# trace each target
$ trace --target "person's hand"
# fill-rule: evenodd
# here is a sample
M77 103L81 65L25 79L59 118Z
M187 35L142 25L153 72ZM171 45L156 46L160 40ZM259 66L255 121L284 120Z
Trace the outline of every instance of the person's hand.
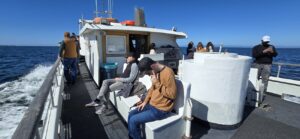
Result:
M273 47L270 47L268 48L270 53L274 53Z
M263 53L267 53L269 51L268 48L264 50L263 49Z
M274 53L274 52L272 47L270 47L264 50L263 49L263 53Z
M138 111L140 111L144 109L144 108L147 103L144 102L142 103L137 106Z
M143 103L144 102L140 100L140 101L136 103L137 106Z

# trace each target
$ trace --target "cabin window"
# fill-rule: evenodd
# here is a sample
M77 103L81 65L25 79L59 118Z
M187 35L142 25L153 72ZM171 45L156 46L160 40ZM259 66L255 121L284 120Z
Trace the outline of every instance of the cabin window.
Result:
M106 53L109 54L125 54L126 52L126 40L125 36L109 35L107 35L106 38Z

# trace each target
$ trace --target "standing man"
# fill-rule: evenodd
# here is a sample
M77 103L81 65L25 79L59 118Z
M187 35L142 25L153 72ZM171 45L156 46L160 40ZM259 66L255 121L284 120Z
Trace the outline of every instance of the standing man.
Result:
M148 92L146 97L144 101L139 105L134 110L130 111L128 118L128 123L129 137L136 139L141 139L141 133L140 124L157 120L167 117L170 112L173 108L176 97L176 93L177 89L176 86L174 73L172 69L166 66L154 61L148 57L144 57L139 63L138 66L141 74L146 74L151 76L152 85Z
M75 41L76 45L77 57L76 65L77 69L77 73L75 74L79 74L79 69L80 55L80 48L81 50L80 46L79 37L78 35L77 37L75 33L72 33L71 39Z
M258 74L257 78L259 79L260 77L262 78L262 82L264 86L264 92L268 91L267 90L268 82L271 71L271 67L273 59L273 57L275 57L277 56L277 52L274 46L269 44L270 40L270 36L266 36L268 35L264 36L263 36L261 41L262 43L253 47L252 52L252 57L255 58L253 66L258 69Z
M77 48L75 40L71 39L70 34L69 32L65 32L64 35L64 39L61 43L59 54L59 55L62 60L64 67L64 74L66 78L68 83L74 84L76 80L77 70L76 63L77 65L77 56L78 56L77 52Z

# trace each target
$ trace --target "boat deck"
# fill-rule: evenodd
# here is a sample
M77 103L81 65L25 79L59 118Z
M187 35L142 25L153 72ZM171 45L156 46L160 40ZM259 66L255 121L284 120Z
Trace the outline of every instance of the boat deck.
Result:
M263 104L269 104L262 107L254 109L249 107L245 108L243 123L238 128L229 130L222 130L210 128L210 125L196 120L192 121L191 133L193 138L210 139L251 139L249 138L264 139L268 138L273 139L300 139L300 105L295 103L285 101L280 98L275 96L267 95ZM85 63L80 63L80 75L76 83L73 85L66 86L64 90L66 95L65 99L63 102L62 121L65 126L66 138L81 139L103 139L107 138L112 139L126 139L128 134L127 125L112 105L109 105L109 110L100 116L95 114L96 108L86 108L84 105L94 99L99 91L99 89L91 78L86 66Z
M109 109L104 114L100 115L95 114L96 109L92 107L93 108L86 108L85 105L95 99L95 98L99 91L99 89L95 83L90 76L85 63L80 63L80 74L77 79L77 82L73 85L67 85L64 89L66 95L66 99L63 102L62 119L63 123L66 127L67 134L66 138L79 139L125 139L128 135L127 125L124 124L121 118L113 107L113 106L109 104Z

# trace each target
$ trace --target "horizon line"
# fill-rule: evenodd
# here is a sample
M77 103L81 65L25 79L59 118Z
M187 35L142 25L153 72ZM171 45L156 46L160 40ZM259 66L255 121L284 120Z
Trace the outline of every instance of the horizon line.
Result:
M57 45L20 45L4 44L6 45L0 44L0 46L9 46L24 47L30 47L28 46L35 47L60 47ZM223 43L223 49L224 47L231 48L251 48L255 46L243 45L224 45ZM278 45L274 47L277 48L300 48L300 46L296 46L292 45L290 46L282 45ZM215 44L215 47L219 47L221 45L219 44ZM186 47L188 46L182 45L177 45L180 47Z

